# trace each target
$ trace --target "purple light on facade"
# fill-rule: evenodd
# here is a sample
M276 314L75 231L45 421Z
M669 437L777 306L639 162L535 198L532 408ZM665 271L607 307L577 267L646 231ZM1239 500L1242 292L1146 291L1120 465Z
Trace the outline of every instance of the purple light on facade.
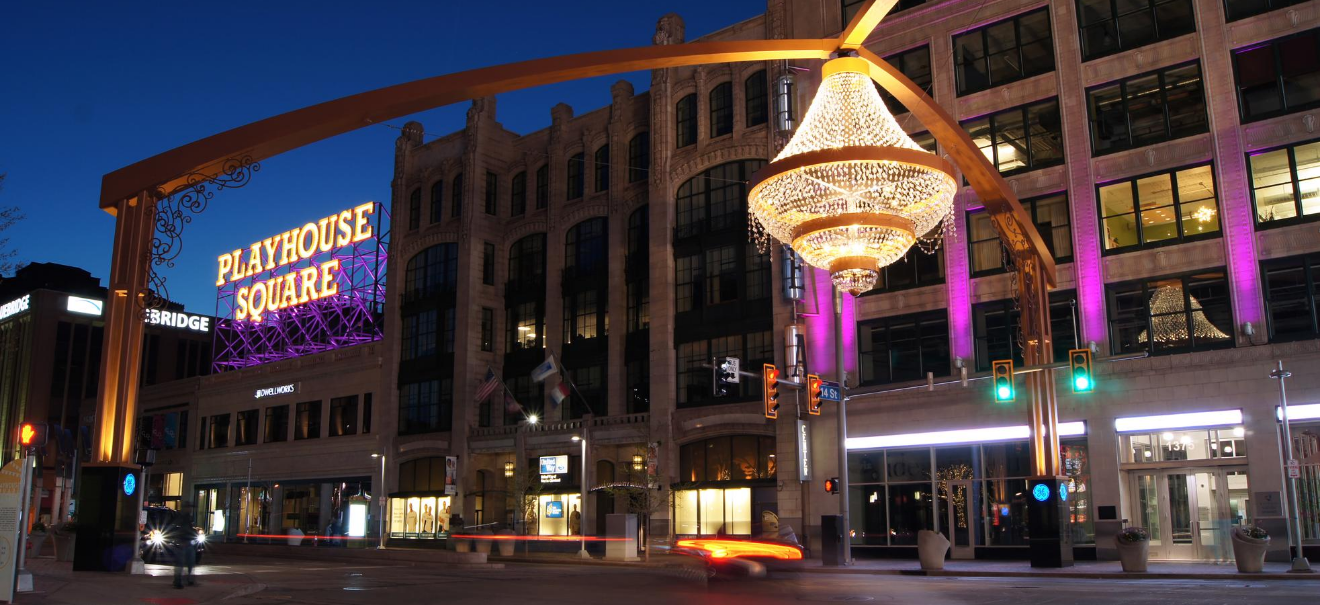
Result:
M1222 208L1224 233L1227 244L1229 278L1232 282L1233 306L1238 324L1248 322L1264 328L1264 311L1258 260L1254 237L1254 213L1250 199L1244 195L1235 195L1225 200Z
M948 308L951 354L961 358L970 365L974 359L973 336L971 312L971 293L970 270L968 247L964 240L967 227L965 206L973 196L960 196L953 209L955 229L952 233L946 234L941 252L944 256L946 267L946 281L948 293Z

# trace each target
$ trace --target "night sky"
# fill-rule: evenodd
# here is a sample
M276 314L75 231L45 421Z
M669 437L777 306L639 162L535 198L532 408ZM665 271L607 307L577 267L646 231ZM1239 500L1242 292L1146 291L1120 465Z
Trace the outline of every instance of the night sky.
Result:
M567 2L329 2L197 3L37 2L7 3L0 21L0 54L4 59L0 92L0 173L6 173L0 206L19 206L28 218L6 234L20 262L56 262L82 267L107 281L114 219L96 207L102 175L142 159L232 127L330 99L411 80L500 63L570 53L650 44L658 17L675 11L685 19L688 40L764 12L764 0L630 2L574 0ZM208 210L186 229L184 251L176 267L166 272L171 297L195 312L214 312L216 256L369 199L388 203L396 129L379 124L266 160L249 187L217 194ZM506 128L522 134L549 126L551 106L562 100L581 114L608 104L613 76L505 94L498 98L498 118ZM463 128L467 102L412 116L430 132L442 134ZM648 72L625 75L639 93L650 87Z

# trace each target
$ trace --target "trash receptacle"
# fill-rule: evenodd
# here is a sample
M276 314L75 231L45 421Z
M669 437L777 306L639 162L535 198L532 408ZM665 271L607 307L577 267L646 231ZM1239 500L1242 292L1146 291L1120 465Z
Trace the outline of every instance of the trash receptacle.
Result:
M846 546L843 535L842 515L822 515L821 520L822 552L822 564L828 566L840 566L845 564L845 557L844 550Z

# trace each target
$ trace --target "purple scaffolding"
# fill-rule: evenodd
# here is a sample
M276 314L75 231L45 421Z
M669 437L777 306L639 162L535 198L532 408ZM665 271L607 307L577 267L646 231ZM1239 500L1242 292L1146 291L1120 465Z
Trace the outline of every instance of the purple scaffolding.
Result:
M374 237L310 257L299 262L256 274L218 288L213 369L218 373L379 340L382 336L390 220L384 204L374 203ZM337 278L338 294L284 310L264 313L261 322L234 320L238 289L281 275L320 265L336 258L341 263Z

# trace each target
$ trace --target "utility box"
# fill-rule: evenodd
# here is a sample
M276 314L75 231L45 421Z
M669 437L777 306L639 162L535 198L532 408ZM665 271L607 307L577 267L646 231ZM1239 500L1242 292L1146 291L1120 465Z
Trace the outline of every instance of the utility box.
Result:
M846 559L844 550L847 546L843 534L842 515L821 515L822 564L828 566L841 566L845 564Z
M609 539L606 544L606 560L617 561L638 561L638 523L636 514L606 514L606 534Z

